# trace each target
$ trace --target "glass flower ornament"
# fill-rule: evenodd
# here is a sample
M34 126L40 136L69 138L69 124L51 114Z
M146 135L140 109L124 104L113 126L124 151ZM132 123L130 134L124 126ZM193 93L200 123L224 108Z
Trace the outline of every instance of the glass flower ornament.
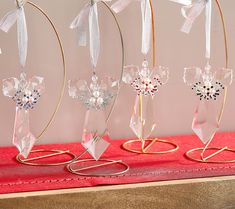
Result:
M34 145L36 141L36 137L31 133L30 129L30 125L29 116L30 110L34 109L45 89L44 78L36 76L28 79L25 73L20 73L20 79L14 78L14 77L3 80L3 94L8 97L12 98L12 99L16 104L16 113L14 127L13 139L13 143L18 149L21 155L27 158Z
M155 95L156 95L158 91L160 86L167 83L169 77L169 73L168 68L162 67L150 69L148 65L148 61L143 61L141 69L137 66L131 65L125 67L124 69L123 82L132 86L137 94L133 113L131 117L130 123L130 127L137 137L144 143L144 140L148 138L151 134L155 128L156 124L154 118L153 99Z
M103 80L99 81L98 76L94 74L91 79L91 83L89 84L84 80L69 80L69 94L72 98L80 100L84 104L87 109L84 125L82 140L82 144L88 151L94 159L98 160L108 147L110 143L105 140L106 137L108 137L106 119L104 109L109 105L112 100L117 94L119 86L118 82L110 78Z
M224 93L225 88L226 88L232 83L233 77L233 70L224 68L216 70L212 70L211 65L207 64L204 70L197 67L185 68L184 77L184 82L190 86L195 93L195 94L199 99L199 104L197 105L192 124L192 128L195 133L204 144L206 144L212 140L215 134L219 128L219 123L218 110L217 110L221 103L220 99L220 95Z

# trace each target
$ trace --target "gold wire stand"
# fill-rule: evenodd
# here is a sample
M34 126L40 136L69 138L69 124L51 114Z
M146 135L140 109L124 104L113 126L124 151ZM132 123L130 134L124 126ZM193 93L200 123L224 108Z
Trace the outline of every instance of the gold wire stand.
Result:
M130 140L126 142L122 145L123 149L130 152L144 154L164 154L174 152L178 150L179 148L180 147L176 144L170 141L157 138L146 139L142 139L142 136L141 139L131 140ZM153 67L157 66L156 65L156 39L155 20L155 16L154 11L153 4L152 0L148 0L150 1L152 20L152 53ZM173 148L162 151L150 151L150 148L156 143L162 143L170 145L174 146L173 147ZM142 115L143 111L142 109L143 105L142 95L139 96L140 112L139 114L142 119ZM130 146L135 144L138 143L140 144L139 148L133 147ZM145 144L146 141L150 142L146 147ZM141 118L142 123L142 127L143 125L143 121ZM142 128L143 131L143 127Z
M215 147L209 147L213 139L213 138L202 148L195 148L188 151L185 155L191 160L204 163L230 163L235 162L235 158L234 160L212 160L212 157L214 157L219 154L226 151L229 152L234 152L235 154L235 149L232 149L227 146L221 148ZM224 38L225 56L226 68L228 68L228 63L229 59L228 52L227 33L226 28L225 21L223 13L219 0L215 0L217 6L219 10L219 12L221 19L223 30ZM227 87L226 87L224 92L224 96L223 100L219 114L218 119L218 123L220 124L225 106L227 97ZM211 150L215 150L215 152L214 153L207 156L205 156L205 152ZM191 156L194 154L194 152L199 152L197 151L201 151L199 158Z
M102 176L111 176L120 175L126 173L129 169L129 168L128 164L127 164L121 160L99 159L101 160L97 161L93 159L83 159L85 160L81 160L75 161L67 165L67 168L71 173L83 176L97 176L95 177ZM108 169L106 167L106 172L104 173L101 172L97 173L93 174L95 173L83 172L86 171L93 170L99 168L107 166L111 166L115 164L117 165L121 165L123 168L118 171L114 172L107 172ZM76 165L84 163L85 162L95 162L95 164L86 166L82 166L78 168L73 168L73 165L77 164ZM98 161L98 165L97 163Z
M52 154L44 155L36 157L24 159L19 154L16 156L16 160L20 163L25 165L38 166L54 166L67 164L71 162L76 156L72 153L70 151L56 150L46 150L40 149L42 150L35 150L31 151L31 153L42 152L50 152L54 154ZM25 3L31 6L37 10L47 19L51 26L56 36L60 49L61 53L61 57L63 64L63 83L60 91L60 95L56 106L48 122L45 126L41 132L37 137L38 141L48 129L54 120L57 113L60 107L64 93L66 84L67 72L65 61L65 57L63 48L62 43L56 28L54 24L47 14L37 5L33 2L24 0L24 4ZM60 155L66 155L64 154L71 156L72 160L56 163L39 163L35 162L35 160L39 160L45 158L47 158ZM17 4L17 6L22 5L22 0L16 0Z
M152 138L150 139L145 139L145 142L150 142L146 147L142 146L143 144L142 140L136 139L138 140L130 140L124 143L122 146L125 150L127 150L131 152L143 154L164 154L168 153L173 152L179 149L179 146L175 143L169 141L156 138ZM170 149L163 151L151 151L150 148L156 143L162 143L170 145L174 148ZM130 147L129 144L133 145L136 144L140 144L139 149L136 148L136 149Z
M87 148L86 150L77 156L71 163L67 165L67 170L72 173L77 175L86 176L109 176L120 175L126 173L129 169L129 165L122 161L123 160L102 159L95 161L97 160L91 159L83 159L79 160L82 156L88 152ZM122 55L121 60L122 58L121 69L121 74L119 79L119 83L123 82L122 81L124 67L125 59L124 54L125 56L124 44L123 37L119 22L118 21L116 16L112 10L106 2L102 1L101 2L109 11L114 19L117 26L120 38L121 44ZM94 170L99 168L108 166L115 165L115 164L124 167L120 171L116 172L94 173ZM117 96L115 97L113 102L109 113L106 119L107 124L109 120L113 111L119 94L120 88L118 90ZM72 165L79 164L85 163L83 162L94 162L93 165L83 166L79 168L74 169ZM96 133L95 132L93 137L95 142L97 137ZM93 170L93 172L89 173L85 172L87 173L85 173L81 171L86 171ZM101 136L105 134L106 130L102 135Z
M34 150L30 152L33 153L42 153L47 152L45 153L50 153L52 154L47 154L30 158L28 158L24 159L19 153L16 157L16 160L21 163L26 165L37 166L52 166L65 165L73 161L76 157L77 156L68 150L64 151L60 150L47 150L41 149L39 150ZM45 158L49 158L56 157L59 155L68 155L71 159L63 162L53 163L45 163L35 162L36 160L40 160Z

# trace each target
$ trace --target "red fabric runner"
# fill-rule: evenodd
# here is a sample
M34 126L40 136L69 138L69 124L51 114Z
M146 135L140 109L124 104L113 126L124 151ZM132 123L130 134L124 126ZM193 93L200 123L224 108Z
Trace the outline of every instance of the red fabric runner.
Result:
M160 155L147 155L131 153L120 148L122 143L126 140L118 140L112 141L112 144L102 158L116 159L120 159L130 165L130 171L120 176L98 177L90 177L78 176L67 172L64 166L46 167L38 167L22 165L16 162L14 158L18 151L13 147L0 148L0 194L19 192L38 191L44 190L61 189L87 187L101 185L108 185L146 182L181 179L218 176L235 175L235 163L219 164L198 163L187 159L184 155L189 149L203 146L202 144L196 136L177 136L173 137L166 137L164 138L172 141L178 144L180 148L177 152ZM226 145L231 148L235 148L235 133L222 133L216 135L212 146L218 146L223 147ZM69 150L77 154L84 150L79 143L69 143L71 144L55 145L40 145L35 147L35 149L41 148L48 149L56 149ZM230 159L235 157L235 153L231 152L226 154ZM87 153L84 158L90 157ZM222 155L218 155L217 159L223 156Z

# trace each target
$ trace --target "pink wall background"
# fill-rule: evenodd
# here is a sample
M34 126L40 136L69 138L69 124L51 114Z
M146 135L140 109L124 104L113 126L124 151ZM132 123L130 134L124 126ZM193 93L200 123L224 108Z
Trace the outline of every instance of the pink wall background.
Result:
M170 79L168 84L162 87L155 99L155 107L157 127L153 134L158 136L188 134L192 133L191 128L192 118L197 101L190 89L183 82L183 68L187 66L205 66L204 51L205 40L204 31L204 15L200 16L195 23L190 35L183 34L179 30L183 21L179 5L165 0L153 1L156 13L157 33L157 57L159 65L168 66L170 70ZM58 89L62 80L62 65L58 48L53 32L49 25L39 13L27 5L26 9L29 37L29 52L27 62L27 70L30 75L39 75L45 77L47 88L45 93L36 109L31 113L31 125L33 132L37 135L40 131L52 112L59 94ZM55 1L41 0L33 0L46 11L53 20L57 27L62 39L65 51L69 79L76 77L82 79L89 79L91 74L88 49L84 48L78 48L76 33L69 29L69 25L85 4L86 0L59 0ZM80 140L83 124L86 109L77 101L70 98L66 90L61 108L52 126L44 136L39 143L62 143ZM102 47L97 71L100 76L106 74L118 77L120 68L120 43L116 27L111 16L104 6L100 5L99 12L101 31L101 41ZM130 7L118 15L118 19L122 28L125 43L126 55L126 64L141 64L143 58L140 52L141 41L141 21L139 3L133 3ZM116 107L109 124L110 135L113 139L132 137L134 136L129 127L129 122L134 103L135 93L130 87L123 85L120 94ZM16 26L7 34L0 32L0 46L4 53L0 57L0 80L13 76L19 76L18 56L16 34ZM9 99L0 94L0 146L5 146L11 144L15 110L15 104ZM224 67L224 58L223 39L218 10L216 8L213 13L212 46L212 65L218 67ZM235 14L233 10L235 5L233 0L221 1L227 25L230 59L229 64L230 68L235 68L235 21ZM235 85L233 84L229 89L228 98L221 126L221 131L235 131L234 109L235 103L234 97ZM14 7L12 1L6 0L0 0L0 17Z

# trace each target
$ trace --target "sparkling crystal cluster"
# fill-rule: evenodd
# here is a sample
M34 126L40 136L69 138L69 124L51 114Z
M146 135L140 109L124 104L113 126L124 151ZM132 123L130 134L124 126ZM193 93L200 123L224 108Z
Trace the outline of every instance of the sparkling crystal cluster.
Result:
M99 82L98 78L95 74L94 76L93 74L91 83L88 85L86 81L82 80L73 80L69 81L69 95L73 98L79 99L88 109L93 109L97 110L105 108L110 102L117 93L118 86L118 82L113 80L109 77L106 82L104 81Z
M163 67L159 67L159 69L150 69L148 66L148 62L144 61L140 70L137 66L131 65L125 67L123 79L124 82L131 85L136 91L138 95L150 96L154 96L158 91L159 87L167 82L169 74L168 69Z
M41 77L36 76L31 78L32 79L27 80L26 75L25 73L21 73L20 78L20 79L15 78L11 78L3 80L3 94L11 98L16 102L16 106L20 109L26 109L24 110L32 109L34 108L42 94L45 88L44 79Z

